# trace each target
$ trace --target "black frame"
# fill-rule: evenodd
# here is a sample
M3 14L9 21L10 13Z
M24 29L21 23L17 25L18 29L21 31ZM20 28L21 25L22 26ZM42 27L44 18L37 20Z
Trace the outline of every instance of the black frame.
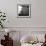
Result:
M17 4L17 17L20 18L30 18L31 16L31 4ZM18 11L18 6L20 6L27 7L29 12L29 15L24 15L26 16L22 15L19 16Z

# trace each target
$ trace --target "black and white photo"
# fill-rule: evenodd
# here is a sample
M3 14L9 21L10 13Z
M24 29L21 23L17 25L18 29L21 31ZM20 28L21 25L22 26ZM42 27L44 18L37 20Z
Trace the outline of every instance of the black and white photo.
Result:
M31 13L30 15L30 5L28 4L22 5L24 4L20 5L22 4L18 4L17 9L18 7L18 17L30 17Z

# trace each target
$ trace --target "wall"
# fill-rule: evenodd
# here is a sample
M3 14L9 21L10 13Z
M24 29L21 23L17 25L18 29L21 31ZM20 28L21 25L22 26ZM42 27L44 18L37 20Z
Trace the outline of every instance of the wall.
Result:
M6 12L7 17L8 21L6 24L6 27L46 27L46 7L45 3L46 5L46 0L0 0L0 8L1 10ZM17 18L17 4L31 4L31 18Z
M19 32L23 34L22 35L25 34L25 33L23 33L23 31L27 31L26 32L27 35L28 31L30 32L33 31L46 31L46 0L0 0L0 9L5 12L6 12L7 20L8 20L5 24L6 28L7 26L9 30L9 28L13 30L12 31L14 30L15 31L22 31L22 32ZM31 18L17 18L17 4L31 4ZM46 33L46 32L45 32L45 33Z

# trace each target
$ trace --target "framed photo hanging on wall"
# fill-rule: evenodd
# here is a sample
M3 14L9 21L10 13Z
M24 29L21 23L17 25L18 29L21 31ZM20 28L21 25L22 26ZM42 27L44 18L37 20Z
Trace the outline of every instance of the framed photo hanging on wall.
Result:
M26 18L31 17L31 5L29 4L18 4L17 7L17 17Z

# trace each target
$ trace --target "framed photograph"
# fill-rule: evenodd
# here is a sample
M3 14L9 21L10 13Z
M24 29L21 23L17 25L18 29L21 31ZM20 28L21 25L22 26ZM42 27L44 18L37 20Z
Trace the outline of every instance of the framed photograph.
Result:
M31 5L29 4L18 4L17 7L17 17L21 17L22 19L22 17L26 18L27 17L31 17Z

